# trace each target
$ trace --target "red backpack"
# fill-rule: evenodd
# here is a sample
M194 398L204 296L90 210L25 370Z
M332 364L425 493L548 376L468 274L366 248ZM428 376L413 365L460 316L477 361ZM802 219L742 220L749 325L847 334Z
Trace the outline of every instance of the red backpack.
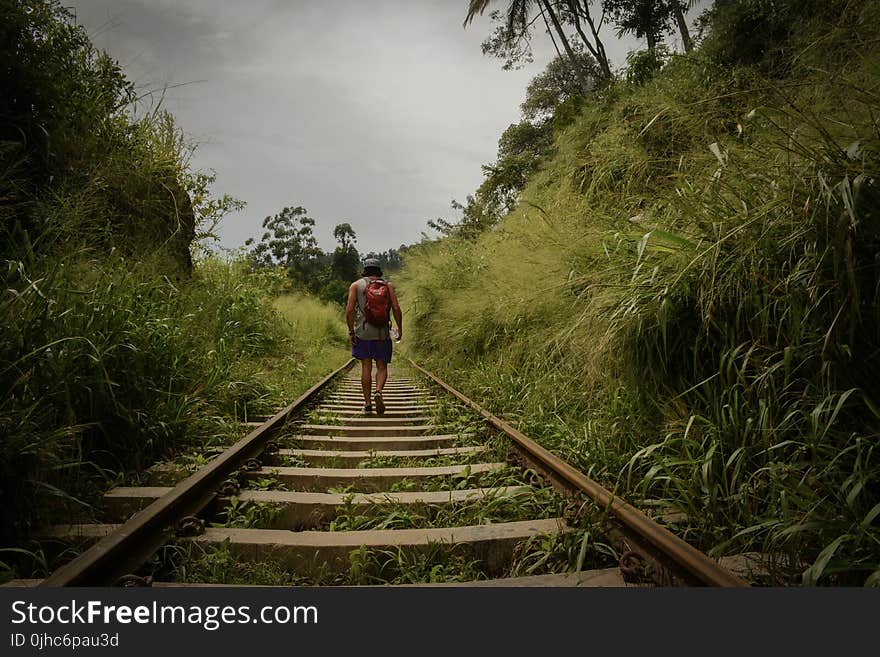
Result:
M365 304L364 311L365 321L373 326L384 327L388 326L390 319L391 302L390 293L387 283L381 279L368 281L365 291Z

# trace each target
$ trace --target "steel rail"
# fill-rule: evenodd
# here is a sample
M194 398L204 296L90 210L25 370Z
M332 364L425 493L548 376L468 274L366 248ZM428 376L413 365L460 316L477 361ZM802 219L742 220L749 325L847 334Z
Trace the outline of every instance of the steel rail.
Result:
M217 487L245 461L261 453L270 437L280 429L288 417L307 403L332 380L354 364L354 359L349 359L345 364L328 375L287 406L164 495L67 564L58 569L39 584L46 587L111 585L120 577L135 570L166 541L166 535L180 518L197 513L211 502L215 496Z
M708 586L731 587L749 587L747 582L729 571L693 546L652 520L646 515L534 441L413 361L408 359L413 367L436 384L480 414L488 423L511 438L520 449L567 485L586 494L599 506L608 510L624 526L649 542L698 582Z

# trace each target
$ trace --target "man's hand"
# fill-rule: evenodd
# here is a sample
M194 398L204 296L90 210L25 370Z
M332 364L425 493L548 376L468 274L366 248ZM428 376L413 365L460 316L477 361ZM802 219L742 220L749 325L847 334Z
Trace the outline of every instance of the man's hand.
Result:
M352 346L356 346L359 340L357 336L353 333L350 333L349 336L350 342Z

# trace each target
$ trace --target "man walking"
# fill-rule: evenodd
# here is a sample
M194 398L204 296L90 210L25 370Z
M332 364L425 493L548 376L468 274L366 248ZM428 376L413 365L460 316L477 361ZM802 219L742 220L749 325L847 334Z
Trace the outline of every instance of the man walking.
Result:
M390 316L392 312L397 326L396 341L402 339L402 313L393 286L383 278L378 259L365 259L362 277L350 285L346 313L346 317L352 349L352 356L361 361L361 378L364 401L364 413L372 413L371 397L372 363L376 363L376 389L373 397L377 413L382 415L386 408L381 394L387 380L387 368L392 356L392 348Z

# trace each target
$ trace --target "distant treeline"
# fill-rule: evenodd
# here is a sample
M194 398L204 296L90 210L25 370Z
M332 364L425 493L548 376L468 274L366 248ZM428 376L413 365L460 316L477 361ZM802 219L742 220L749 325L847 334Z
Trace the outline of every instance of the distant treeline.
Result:
M399 270L402 263L402 255L410 248L405 245L379 253L369 252L361 256L355 245L358 237L349 222L335 225L333 235L340 245L330 254L319 248L314 234L315 220L309 217L305 207L284 207L278 214L265 218L262 224L264 232L260 240L248 239L245 244L250 248L247 252L247 260L254 269L276 267L284 270L291 286L319 296L323 300L341 304L345 303L349 285L362 271L362 259L375 258L379 260L385 274Z

